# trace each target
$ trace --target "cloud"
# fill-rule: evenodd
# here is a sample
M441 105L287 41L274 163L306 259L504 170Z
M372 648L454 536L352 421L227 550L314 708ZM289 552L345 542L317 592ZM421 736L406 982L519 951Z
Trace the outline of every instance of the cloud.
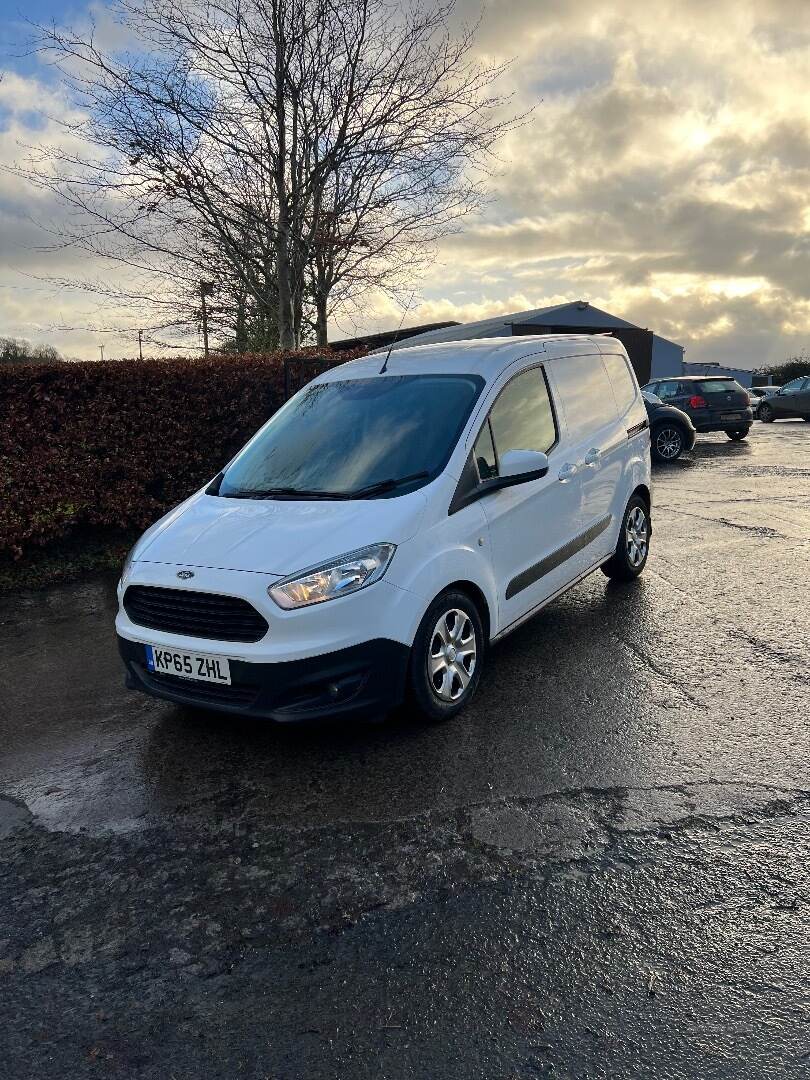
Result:
M784 0L578 0L489 0L477 37L477 50L487 60L514 59L502 87L513 90L515 109L535 108L528 122L505 138L491 184L493 200L481 214L464 222L464 231L443 241L407 324L453 318L465 321L582 297L687 345L690 359L729 360L751 366L781 358L810 344L810 124L805 106L810 88L810 5ZM15 140L34 141L32 106L57 114L66 107L57 88L18 76L0 86L0 160L8 160ZM0 255L4 263L37 272L43 266L24 212L55 213L0 176ZM361 321L340 320L335 336L397 325L403 310L385 297L369 296ZM14 293L8 286L21 283L8 268L0 279L0 320L34 324L35 292ZM459 0L454 19L475 22L481 14L481 0ZM52 256L62 268L90 274L71 251ZM86 303L80 295L57 298L71 311ZM58 137L47 125L35 139Z
M123 272L118 273L104 260L88 256L62 241L66 229L73 226L69 210L45 189L33 186L8 168L24 163L37 145L58 146L67 153L88 154L89 146L71 126L82 119L81 113L71 106L59 84L7 70L0 80L0 336L27 338L34 342L52 344L65 355L97 359L100 345L104 342L107 356L131 356L137 352L137 332L132 330L133 313L113 303L104 302L85 289L60 286L51 279L123 285L127 279ZM103 327L106 333L99 333L91 327Z
M810 340L810 134L805 105L810 82L810 6L775 0L746 4L737 0L603 3L587 0L577 4L503 1L490 5L481 34L481 48L491 55L517 54L510 77L518 105L536 104L531 123L510 135L504 145L504 166L496 182L497 197L485 214L443 245L438 263L467 268L467 281L486 307L519 287L535 286L526 307L540 306L548 296L583 297L686 343L694 360L728 358L753 366L764 354L779 356ZM498 274L497 285L486 288L484 278ZM429 290L436 291L442 271L438 269Z

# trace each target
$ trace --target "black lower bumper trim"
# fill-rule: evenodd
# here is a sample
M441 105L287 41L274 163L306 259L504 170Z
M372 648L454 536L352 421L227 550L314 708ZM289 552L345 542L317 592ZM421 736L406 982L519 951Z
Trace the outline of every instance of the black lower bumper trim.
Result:
M724 431L730 429L740 429L751 426L753 422L753 414L749 411L750 415L741 417L737 419L723 419L721 415L717 414L699 419L692 417L693 425L698 433L706 433Z
M702 425L696 425L696 432L703 434L715 432L723 432L729 430L735 430L750 429L752 425L751 421L746 420L742 421L728 421L721 423Z
M344 649L314 657L279 663L249 663L235 659L229 660L232 684L228 686L150 672L145 665L145 645L118 636L118 645L126 670L126 686L180 704L285 722L351 714L373 714L390 710L402 701L410 652L406 645L386 639L377 639ZM228 655L226 646L220 652Z

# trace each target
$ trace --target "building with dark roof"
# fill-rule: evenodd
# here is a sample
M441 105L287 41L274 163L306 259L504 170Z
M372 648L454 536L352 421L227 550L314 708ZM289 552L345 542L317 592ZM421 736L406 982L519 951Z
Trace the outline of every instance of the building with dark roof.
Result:
M682 374L684 359L684 347L594 306L583 300L569 303L493 317L475 322L462 324L455 323L430 329L408 328L407 342L402 334L391 346L394 350L405 344L410 346L476 338L511 336L531 334L588 333L610 333L624 343L641 385L651 378ZM390 340L374 348L389 347Z

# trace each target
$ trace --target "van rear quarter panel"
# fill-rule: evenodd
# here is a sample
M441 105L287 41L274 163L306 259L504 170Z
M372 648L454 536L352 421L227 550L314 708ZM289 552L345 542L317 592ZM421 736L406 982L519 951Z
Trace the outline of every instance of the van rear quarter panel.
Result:
M565 449L569 460L578 465L583 492L582 527L587 528L606 512L611 516L610 526L600 541L589 546L584 555L585 562L592 563L615 548L625 507L633 491L640 485L650 486L649 431L645 428L636 434L629 435L648 419L636 377L623 349L611 340L612 349L585 355L556 357L549 365L553 391L565 423ZM572 365L567 372L569 376L588 362L600 365L605 380L600 380L604 393L597 401L567 393L573 387L566 375L566 365L569 361ZM598 449L601 455L598 467L589 467L584 464L585 455L592 449ZM618 384L623 372L627 380ZM618 359L624 367L615 366Z
M615 369L611 361L620 359L629 370L635 392L631 402L622 402L620 392L615 393L620 424L619 437L626 440L622 458L622 474L616 490L613 510L614 518L612 532L615 546L627 502L634 491L641 485L651 491L651 468L649 423L647 413L635 373L624 351L620 349L607 349L603 347L602 352L612 384ZM640 425L645 425L639 430Z

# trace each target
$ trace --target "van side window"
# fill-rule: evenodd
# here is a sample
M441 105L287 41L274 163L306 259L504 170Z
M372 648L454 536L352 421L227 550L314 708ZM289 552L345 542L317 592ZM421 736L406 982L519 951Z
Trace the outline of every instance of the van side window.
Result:
M490 413L491 436L498 457L509 450L521 449L548 452L558 439L549 393L541 368L533 368L519 374L510 381L497 399Z
M498 471L489 418L481 431L474 447L474 457L478 470L479 477L481 481L487 480L497 476Z
M594 429L617 419L617 406L606 369L599 354L579 356L562 357L554 362L554 379L561 396L569 432L574 441L591 437Z
M636 386L625 358L619 354L607 354L602 357L612 385L615 399L620 415L624 415L634 402L636 397Z

